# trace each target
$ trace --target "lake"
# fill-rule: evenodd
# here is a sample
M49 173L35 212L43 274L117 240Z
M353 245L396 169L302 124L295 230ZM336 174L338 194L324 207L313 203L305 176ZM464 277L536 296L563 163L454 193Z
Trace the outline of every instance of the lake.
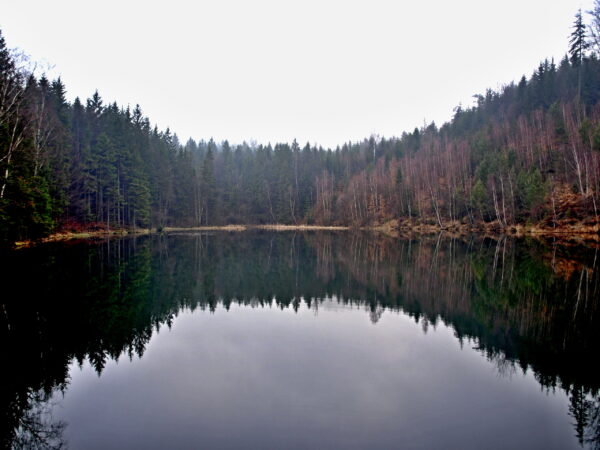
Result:
M262 232L154 234L106 241L46 244L1 255L2 302L0 345L4 377L0 406L3 418L0 430L3 447L177 449L202 448L543 449L600 448L600 372L595 365L600 347L600 281L596 249L502 238L436 236L406 239L347 232Z

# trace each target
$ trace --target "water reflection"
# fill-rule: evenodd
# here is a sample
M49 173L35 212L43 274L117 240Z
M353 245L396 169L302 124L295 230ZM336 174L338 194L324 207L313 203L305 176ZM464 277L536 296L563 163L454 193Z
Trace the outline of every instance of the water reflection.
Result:
M12 444L12 448L23 449L61 449L67 446L63 435L63 431L67 424L63 421L53 419L52 410L55 402L52 401L52 395L41 389L40 391L30 391L27 393L28 397L24 401L22 410L16 413L18 417L17 426L12 437L12 442L6 441L7 449Z
M228 311L233 304L255 307L274 306L297 311L303 303L317 313L324 302L333 299L345 305L364 309L375 325L387 311L403 311L421 325L424 334L441 323L452 327L459 342L477 347L483 356L494 363L502 376L531 369L541 387L549 392L559 390L568 394L570 405L564 420L570 420L579 444L600 449L600 375L594 364L600 339L600 286L595 249L499 239L459 239L446 236L415 240L402 240L347 233L304 234L228 233L151 236L114 240L98 244L49 245L2 255L0 277L3 288L0 345L5 380L0 401L2 447L62 447L64 423L53 421L47 402L54 392L68 389L68 363L88 361L100 375L109 360L143 355L151 336L163 325L170 327L180 311L200 308L214 311L220 305Z

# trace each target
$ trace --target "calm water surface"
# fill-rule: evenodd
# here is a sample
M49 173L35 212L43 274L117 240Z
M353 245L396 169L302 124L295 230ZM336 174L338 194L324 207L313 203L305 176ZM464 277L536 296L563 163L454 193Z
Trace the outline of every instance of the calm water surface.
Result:
M5 380L0 401L2 446L100 449L113 448L383 448L538 449L600 448L600 373L595 366L600 342L600 287L595 250L503 240L440 237L406 240L342 233L251 233L148 236L94 243L48 245L1 255L2 307L0 345Z

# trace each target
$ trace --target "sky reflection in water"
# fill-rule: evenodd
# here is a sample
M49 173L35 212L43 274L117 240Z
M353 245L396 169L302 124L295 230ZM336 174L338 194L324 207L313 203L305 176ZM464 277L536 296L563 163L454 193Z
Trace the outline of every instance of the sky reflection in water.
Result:
M74 448L580 448L579 441L593 448L594 416L598 410L596 373L583 373L587 352L595 350L594 293L598 286L597 274L584 258L566 268L563 260L548 260L546 249L514 242L443 240L400 241L344 235L259 234L251 235L174 236L124 240L98 246L61 249L59 257L50 250L30 253L51 268L57 264L88 265L90 277L64 294L64 313L50 318L46 339L55 344L48 360L60 361L70 377L51 399L53 423L64 423L62 439ZM9 317L27 318L25 313L9 303ZM52 292L61 282L49 280L38 287ZM58 375L41 384L60 386ZM41 385L30 382L26 388L33 392ZM73 328L73 320L88 322Z

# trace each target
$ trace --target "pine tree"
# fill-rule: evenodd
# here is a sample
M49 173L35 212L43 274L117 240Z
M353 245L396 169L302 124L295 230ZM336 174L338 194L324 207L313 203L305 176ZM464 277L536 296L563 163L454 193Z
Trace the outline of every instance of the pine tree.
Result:
M116 164L117 158L115 146L105 132L99 135L97 144L95 147L97 158L97 205L98 221L104 221L108 228L110 224L115 222L115 212L118 201L118 177Z
M581 100L582 80L583 76L582 69L586 51L589 47L589 44L586 39L585 25L583 23L581 9L579 9L575 16L575 20L569 42L570 46L569 48L570 60L572 66L578 69L577 98L577 102L580 104Z
M573 24L573 31L570 36L569 47L570 61L573 67L579 67L582 63L585 57L585 51L589 48L589 44L586 38L586 28L583 22L581 10L580 8L575 16L575 20Z
M203 201L203 206L204 223L207 225L214 223L216 213L215 209L216 203L216 185L214 171L214 161L213 150L217 149L212 139L211 139L208 145L207 153L204 158L202 170L202 184L201 193Z

